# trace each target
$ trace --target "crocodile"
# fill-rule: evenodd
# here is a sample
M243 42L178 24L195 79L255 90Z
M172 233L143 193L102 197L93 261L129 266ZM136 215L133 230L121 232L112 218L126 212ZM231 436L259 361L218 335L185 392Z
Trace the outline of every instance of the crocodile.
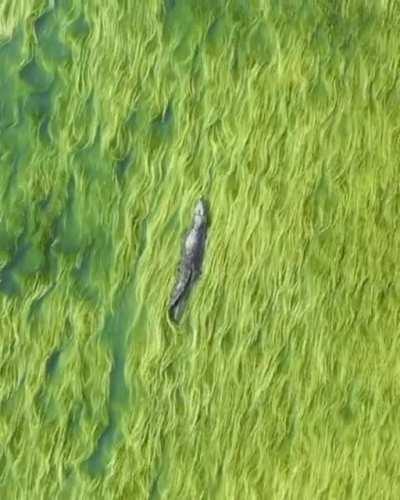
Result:
M185 238L182 253L182 257L179 269L178 278L171 297L169 308L170 317L173 321L178 322L182 316L188 297L193 286L200 276L202 272L202 268L208 225L208 208L204 199L200 199L196 204L193 217L192 225Z

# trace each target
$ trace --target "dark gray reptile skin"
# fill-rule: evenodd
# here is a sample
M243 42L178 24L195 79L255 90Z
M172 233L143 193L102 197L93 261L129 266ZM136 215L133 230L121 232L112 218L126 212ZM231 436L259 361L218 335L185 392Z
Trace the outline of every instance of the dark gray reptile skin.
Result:
M171 297L169 309L171 319L178 323L181 317L191 290L194 284L199 277L201 272L208 226L208 208L205 201L201 199L197 202L194 212L192 225L185 238L180 266L178 279Z

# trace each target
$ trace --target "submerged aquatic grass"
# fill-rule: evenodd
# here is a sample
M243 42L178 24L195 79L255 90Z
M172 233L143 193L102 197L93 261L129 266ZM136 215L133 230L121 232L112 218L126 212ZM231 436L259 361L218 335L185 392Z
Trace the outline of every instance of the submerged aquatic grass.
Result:
M0 493L5 498L224 498L397 498L399 361L399 275L398 270L400 197L398 183L399 134L398 103L399 6L396 2L232 1L65 2L5 2L0 5L0 169L0 319L1 419ZM184 231L190 221L194 201L202 195L209 200L212 221L203 273L179 328L168 322L167 309Z

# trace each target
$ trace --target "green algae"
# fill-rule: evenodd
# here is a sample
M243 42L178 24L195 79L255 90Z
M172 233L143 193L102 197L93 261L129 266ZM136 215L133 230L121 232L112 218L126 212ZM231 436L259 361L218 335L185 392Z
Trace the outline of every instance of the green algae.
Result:
M398 133L399 7L395 2L217 1L152 0L148 2L6 1L0 7L0 170L0 406L0 492L4 498L264 499L274 498L398 498L400 488L397 471L399 457L398 406L399 244ZM212 222L202 276L179 328L168 322L167 309L184 231L190 221L194 201L202 195L209 200Z

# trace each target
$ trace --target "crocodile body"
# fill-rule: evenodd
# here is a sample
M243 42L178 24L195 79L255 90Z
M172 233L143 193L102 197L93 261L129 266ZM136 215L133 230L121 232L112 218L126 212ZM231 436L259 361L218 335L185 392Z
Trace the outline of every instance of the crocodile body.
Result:
M178 322L181 317L189 295L194 284L200 276L202 267L208 224L208 212L206 204L204 200L200 199L197 203L195 208L192 225L186 236L184 243L178 279L171 297L169 309L171 319Z

